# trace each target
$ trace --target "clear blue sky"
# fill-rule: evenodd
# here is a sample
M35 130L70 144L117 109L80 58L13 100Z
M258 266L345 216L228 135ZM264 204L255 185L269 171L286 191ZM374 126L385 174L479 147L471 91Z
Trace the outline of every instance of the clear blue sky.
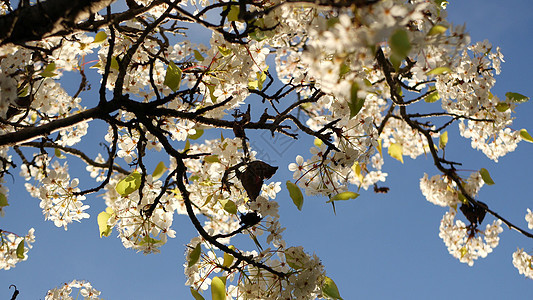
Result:
M447 299L452 298L519 299L531 294L533 282L519 274L512 264L512 253L519 247L533 250L533 241L507 229L500 236L500 245L486 258L477 260L472 268L450 256L438 233L439 222L446 210L428 203L419 190L419 180L425 172L431 175L438 174L429 159L406 160L404 165L386 156L385 171L389 173L387 185L391 191L384 196L365 191L358 199L338 204L336 217L322 198L306 198L302 212L296 210L284 189L279 194L281 220L286 229L284 236L289 245L302 245L308 252L314 252L321 258L329 276L335 280L344 299ZM99 238L95 216L106 207L100 197L89 198L91 219L70 225L68 232L44 221L38 201L27 194L20 177L15 177L14 185L9 177L10 195L5 217L0 219L0 228L24 234L31 227L36 228L36 241L28 259L9 271L0 271L0 299L9 299L12 293L8 286L15 283L21 293L17 299L43 299L47 290L74 279L90 281L105 299L191 299L183 274L184 245L196 234L185 216L176 217L172 228L177 231L177 238L169 240L159 254L146 256L124 248L114 232L109 238ZM510 90L533 97L531 52L533 44L533 2L484 0L452 1L448 8L450 19L458 25L466 22L473 41L487 39L494 45L500 46L506 61L493 93L501 97ZM522 142L516 151L503 158L497 165L469 147L468 141L460 140L457 130L450 130L450 143L446 158L464 162L467 170L488 169L497 185L483 187L478 198L503 216L526 228L524 217L527 207L532 208L531 186L533 175L533 145ZM292 144L282 140L274 142L258 137L257 148L271 149L263 159L280 168L273 180L282 182L292 178L286 167L301 150L309 147L313 141L304 139ZM527 128L533 133L533 106L532 102L520 105L513 129Z

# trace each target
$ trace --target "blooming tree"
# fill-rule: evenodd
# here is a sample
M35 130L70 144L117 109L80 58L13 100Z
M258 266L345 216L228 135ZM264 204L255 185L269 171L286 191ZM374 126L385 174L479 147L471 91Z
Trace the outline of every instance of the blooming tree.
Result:
M457 159L446 157L449 127L457 124L460 134L471 142L471 146L496 162L523 141L533 142L527 131L511 129L513 111L529 98L513 91L499 96L491 93L504 55L487 41L472 44L463 26L455 26L446 20L446 0L279 1L275 0L221 1L128 0L124 3L111 1L50 0L35 4L23 0L15 8L7 1L0 3L0 178L17 172L26 180L25 187L31 196L38 198L45 218L66 230L73 221L81 222L90 217L88 199L102 193L107 208L96 216L101 238L117 233L124 246L146 254L158 252L168 239L177 236L171 225L176 214L186 215L199 234L185 246L184 270L193 298L202 300L207 292L215 299L341 299L340 292L317 256L283 238L284 227L279 220L277 194L284 188L300 210L306 195L322 195L335 210L336 202L357 198L362 189L387 194L384 154L402 162L404 157L430 156L435 167L420 179L420 190L429 202L447 208L441 221L439 236L452 256L470 265L496 248L504 225L531 239L533 235L476 198L481 186L494 184L486 168L464 174ZM310 156L299 155L286 166L273 166L257 158L251 142L253 130L295 138L305 134L315 139ZM33 228L24 236L1 229L0 267L7 270L27 258L35 238ZM101 152L92 158L79 146L93 121L105 122L107 130L100 132ZM49 291L45 299L68 299L72 287L80 289L81 295L92 300L101 294L87 282L75 281ZM514 265L521 274L533 279L532 256L520 248L512 256ZM69 161L81 160L93 181L88 189L69 173ZM294 175L284 183L269 181L280 167L289 169ZM11 200L7 186L0 186L0 212L4 212ZM200 28L211 37L205 46L193 37ZM224 129L219 139L203 139L203 132ZM65 91L73 77L80 78L74 93ZM526 218L529 229L533 229L533 214L528 208Z

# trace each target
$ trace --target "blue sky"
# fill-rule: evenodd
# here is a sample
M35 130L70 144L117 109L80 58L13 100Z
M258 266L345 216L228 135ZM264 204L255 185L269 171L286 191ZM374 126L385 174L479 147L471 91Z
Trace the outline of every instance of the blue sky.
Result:
M301 212L296 209L285 190L281 191L278 197L282 224L287 228L284 235L288 245L301 245L309 252L314 252L321 258L329 276L335 280L344 299L440 299L459 298L510 299L525 298L532 290L533 282L519 274L512 264L512 254L518 247L532 250L533 242L515 232L505 229L500 236L500 245L486 258L477 260L472 268L450 256L438 233L439 223L446 210L426 202L419 188L419 180L425 172L431 175L438 174L430 160L422 157L416 160L406 159L404 165L386 156L384 170L390 174L385 185L391 189L386 195L363 192L358 199L338 204L336 216L323 198L307 198ZM176 217L172 228L177 231L177 238L169 240L159 254L146 256L124 248L114 232L109 238L99 238L95 216L106 207L100 197L89 198L91 219L70 225L67 232L44 221L38 201L27 194L20 177L15 177L14 183L7 177L10 189L10 205L6 210L6 216L0 219L0 228L23 234L31 227L36 228L36 241L28 259L9 271L0 271L0 299L9 299L12 293L8 286L15 283L21 293L18 299L43 299L47 290L74 279L90 281L105 299L191 299L183 274L184 245L196 234L185 216ZM509 90L533 97L531 48L533 44L533 20L530 16L533 6L531 1L472 1L450 1L448 18L457 24L466 23L473 41L488 39L493 45L501 47L505 60L493 93L501 97ZM447 158L463 162L466 170L488 169L496 184L482 188L478 198L505 217L523 227L527 227L524 217L527 208L533 208L530 192L533 175L532 144L521 143L516 151L507 155L496 164L484 157L482 153L471 149L469 143L460 138L456 129L451 129ZM258 157L280 167L272 180L284 182L293 177L285 166L299 153L311 146L312 140L303 138L296 143L281 139L271 142L267 134L258 136L256 149L262 149ZM532 102L518 106L513 129L526 128L533 133L533 111ZM493 222L488 216L485 222ZM302 155L309 155L306 149Z

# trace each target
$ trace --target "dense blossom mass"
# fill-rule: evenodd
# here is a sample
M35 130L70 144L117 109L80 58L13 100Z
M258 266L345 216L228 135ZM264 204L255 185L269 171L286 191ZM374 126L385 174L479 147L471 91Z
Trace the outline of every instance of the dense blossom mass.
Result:
M99 0L64 13L59 21L25 36L13 20L10 32L0 34L0 178L19 172L30 195L38 199L45 219L66 230L72 222L96 217L101 238L117 234L125 247L148 254L157 252L176 232L172 225L176 214L187 215L199 234L185 246L184 271L193 296L199 300L210 289L214 299L341 299L339 290L316 255L284 238L276 198L281 189L287 189L295 205L301 210L305 194L327 197L329 203L356 198L360 188L386 194L385 154L403 163L405 158L432 157L437 175L423 174L419 189L429 202L447 208L438 233L452 256L472 267L474 260L487 256L499 243L504 224L529 237L533 236L494 212L488 205L476 199L483 184L494 184L486 168L467 174L444 156L450 126L457 124L461 135L494 162L515 149L521 140L533 142L526 130L511 129L514 111L529 98L513 91L499 97L491 92L503 61L501 50L487 41L472 43L464 28L447 22L446 0L281 1L145 0L118 2ZM253 129L286 136L309 135L316 140L313 147L282 167L294 173L285 183L268 181L278 169L258 159L249 132ZM27 257L34 241L33 228L23 237L1 229L0 268L8 270ZM44 299L70 299L73 287L87 300L101 295L89 283L76 280L49 291ZM0 4L0 18L9 23L16 14L55 8L22 2L17 9L5 1ZM511 256L519 273L533 279L532 256L520 249ZM93 182L70 177L68 161L81 160ZM98 128L100 146L89 151L82 145L92 128ZM90 212L87 199L102 194L107 208L101 212ZM0 213L9 213L7 185L0 186ZM224 128L220 138L205 139L202 133ZM533 229L533 213L527 208L526 222ZM200 26L209 39L193 38ZM249 237L249 244L235 236ZM73 90L73 77L80 82Z

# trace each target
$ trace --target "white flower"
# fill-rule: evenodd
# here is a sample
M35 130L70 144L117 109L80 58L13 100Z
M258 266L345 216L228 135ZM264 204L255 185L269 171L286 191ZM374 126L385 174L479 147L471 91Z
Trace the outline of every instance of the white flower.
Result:
M529 254L523 251L523 249L518 249L517 251L513 253L513 264L518 270L520 275L521 274L522 274L526 277L533 279L533 257Z

